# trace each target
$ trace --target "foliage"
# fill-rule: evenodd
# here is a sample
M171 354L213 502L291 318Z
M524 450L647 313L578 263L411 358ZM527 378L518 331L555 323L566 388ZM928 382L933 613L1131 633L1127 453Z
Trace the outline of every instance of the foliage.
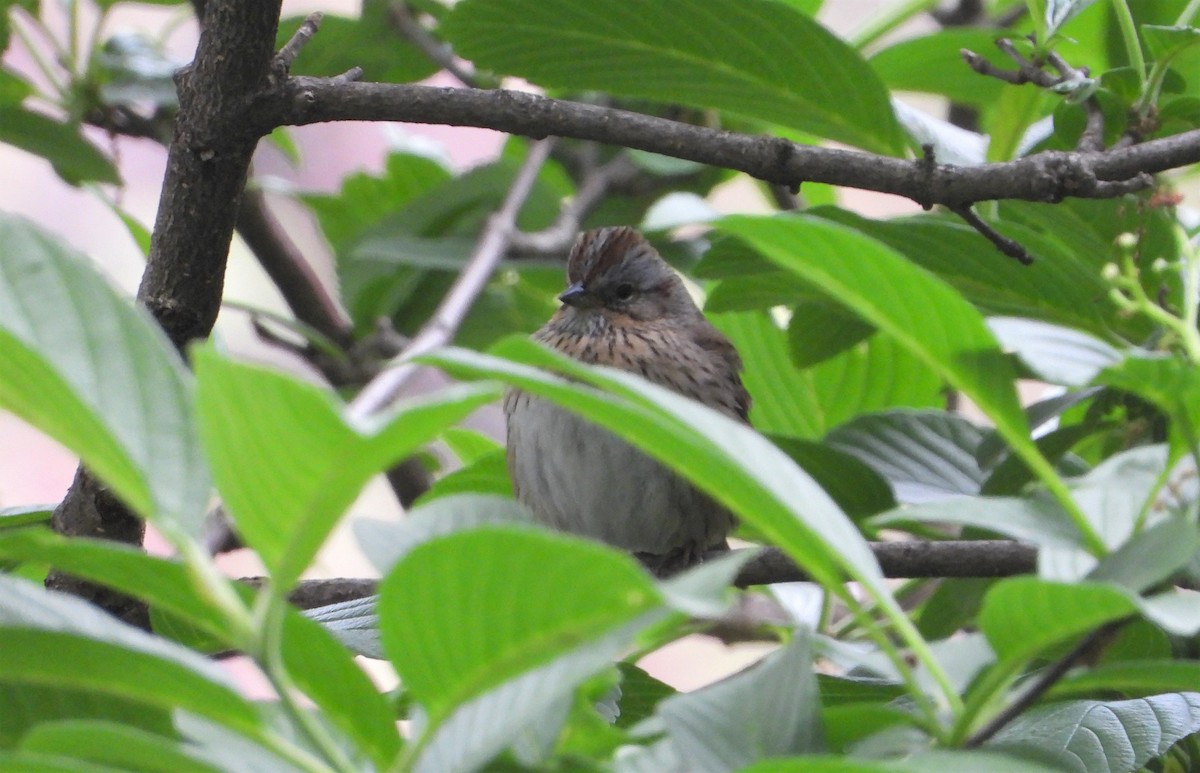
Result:
M0 768L18 770L403 770L1000 771L1186 770L1200 765L1200 596L1190 588L1200 581L1200 255L1195 224L1173 208L1173 185L1195 168L1160 178L1155 191L1112 199L981 204L982 219L1038 256L1029 268L1000 255L979 233L940 212L873 221L838 206L840 192L814 188L807 212L722 217L698 238L653 228L652 208L666 192L707 196L730 175L670 159L632 155L644 184L612 192L582 224L645 223L652 239L705 293L711 318L741 350L756 432L635 376L562 359L525 339L551 312L562 268L545 257L509 256L471 311L455 343L423 359L464 382L364 419L331 390L278 371L233 361L212 343L193 346L185 363L150 319L59 238L20 218L0 213L0 405L61 442L173 545L172 558L50 531L45 505L0 509ZM847 43L812 17L820 3L792 0L673 0L605 6L561 0L422 0L408 6L490 83L516 75L566 98L586 98L737 131L831 140L897 156L930 141L941 159L973 147L979 162L1076 145L1087 98L1104 107L1112 131L1156 138L1200 127L1199 4L1031 0L1011 32L1034 60L1054 51L1091 74L1056 92L983 78L957 61L958 48L989 45L996 30L948 29L881 46L879 36L935 3L910 3ZM744 554L711 562L665 582L651 578L629 555L536 527L512 500L498 445L455 425L514 384L601 424L690 478L738 514L743 536L781 548L820 588L820 614L780 621L759 626L781 646L752 667L699 691L681 694L635 667L638 659L725 614ZM396 151L381 174L348 177L339 195L302 195L336 256L341 299L361 337L384 315L404 334L419 330L508 190L528 143L512 137L497 161L458 175L425 156ZM39 75L0 70L0 141L43 156L68 184L117 182L117 166L82 128L122 109L154 124L175 109L157 40L103 39L110 2L97 3L96 51L81 49L79 3L69 4L70 36L57 35L31 2L0 3L0 45L25 50ZM359 540L383 576L378 595L301 615L285 599L366 480L440 438L459 460L398 526L358 523ZM1013 537L1040 549L1037 576L888 584L866 541L884 532L935 540ZM367 0L360 18L332 18L296 62L299 71L331 75L360 64L372 79L421 79L437 67L389 29L390 4ZM213 490L270 578L256 591L221 576L198 540ZM575 158L629 153L562 142L563 153L542 169L517 224L525 232L549 227L582 182ZM142 632L37 584L50 566L136 596L150 606L155 631ZM943 95L977 111L977 134L891 105L889 90ZM252 702L207 655L231 649L246 653L278 698ZM381 694L354 661L355 652L391 662L402 684ZM1022 406L1020 378L1057 387L1050 399ZM979 415L945 408L947 392L973 403Z

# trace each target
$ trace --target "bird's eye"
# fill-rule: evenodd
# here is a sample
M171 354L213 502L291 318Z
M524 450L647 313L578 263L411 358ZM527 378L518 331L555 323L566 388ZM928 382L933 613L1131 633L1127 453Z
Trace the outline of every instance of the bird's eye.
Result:
M634 291L633 285L629 283L622 283L615 288L615 295L616 299L622 301L626 301L633 297Z

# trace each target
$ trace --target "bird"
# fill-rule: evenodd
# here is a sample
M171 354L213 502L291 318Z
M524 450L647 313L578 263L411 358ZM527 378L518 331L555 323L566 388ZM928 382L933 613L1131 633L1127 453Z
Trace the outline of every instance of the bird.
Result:
M700 562L707 554L728 549L726 538L736 522L730 511L675 472L609 431L548 401L512 387L504 397L507 426L507 462L515 497L544 526L600 541L633 554L654 575L665 578ZM567 288L557 297L563 303L533 339L578 361L626 370L747 424L751 398L741 380L742 362L733 344L704 317L682 281L641 233L629 227L606 227L583 232L572 246L567 263Z

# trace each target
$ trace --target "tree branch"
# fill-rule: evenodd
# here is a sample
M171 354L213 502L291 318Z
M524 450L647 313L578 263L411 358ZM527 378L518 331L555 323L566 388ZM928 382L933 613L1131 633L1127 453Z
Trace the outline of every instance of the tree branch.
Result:
M871 543L871 549L887 578L957 578L1002 577L1034 573L1037 562L1037 549L1033 545L1003 540L981 540L977 541L916 541ZM372 595L376 587L375 580L356 578L301 581L289 596L292 603L301 608L310 608ZM753 549L758 553L740 572L735 584L739 587L785 582L804 581L810 579L778 548ZM246 583L262 583L262 578L245 578Z
M776 137L754 136L703 127L617 109L560 100L509 90L479 90L372 83L335 83L323 78L293 77L275 94L262 100L260 118L264 132L280 124L299 125L336 120L380 120L482 127L533 137L555 136L577 138L633 148L741 171L766 182L795 187L805 182L819 182L903 196L926 206L941 204L953 209L983 200L1010 199L1055 202L1067 197L1110 198L1148 184L1144 175L1200 162L1200 129L1123 148L1089 152L1047 151L1013 161L968 167L938 164L930 175L921 162L850 150L801 145Z

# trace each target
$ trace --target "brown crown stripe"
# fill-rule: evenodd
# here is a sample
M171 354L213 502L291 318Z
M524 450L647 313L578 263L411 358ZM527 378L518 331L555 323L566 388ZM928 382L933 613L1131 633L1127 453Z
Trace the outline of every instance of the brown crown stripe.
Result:
M585 285L623 260L635 249L650 249L650 245L641 233L629 227L611 227L593 230L582 234L573 247L568 264L568 278L570 282L583 282Z

